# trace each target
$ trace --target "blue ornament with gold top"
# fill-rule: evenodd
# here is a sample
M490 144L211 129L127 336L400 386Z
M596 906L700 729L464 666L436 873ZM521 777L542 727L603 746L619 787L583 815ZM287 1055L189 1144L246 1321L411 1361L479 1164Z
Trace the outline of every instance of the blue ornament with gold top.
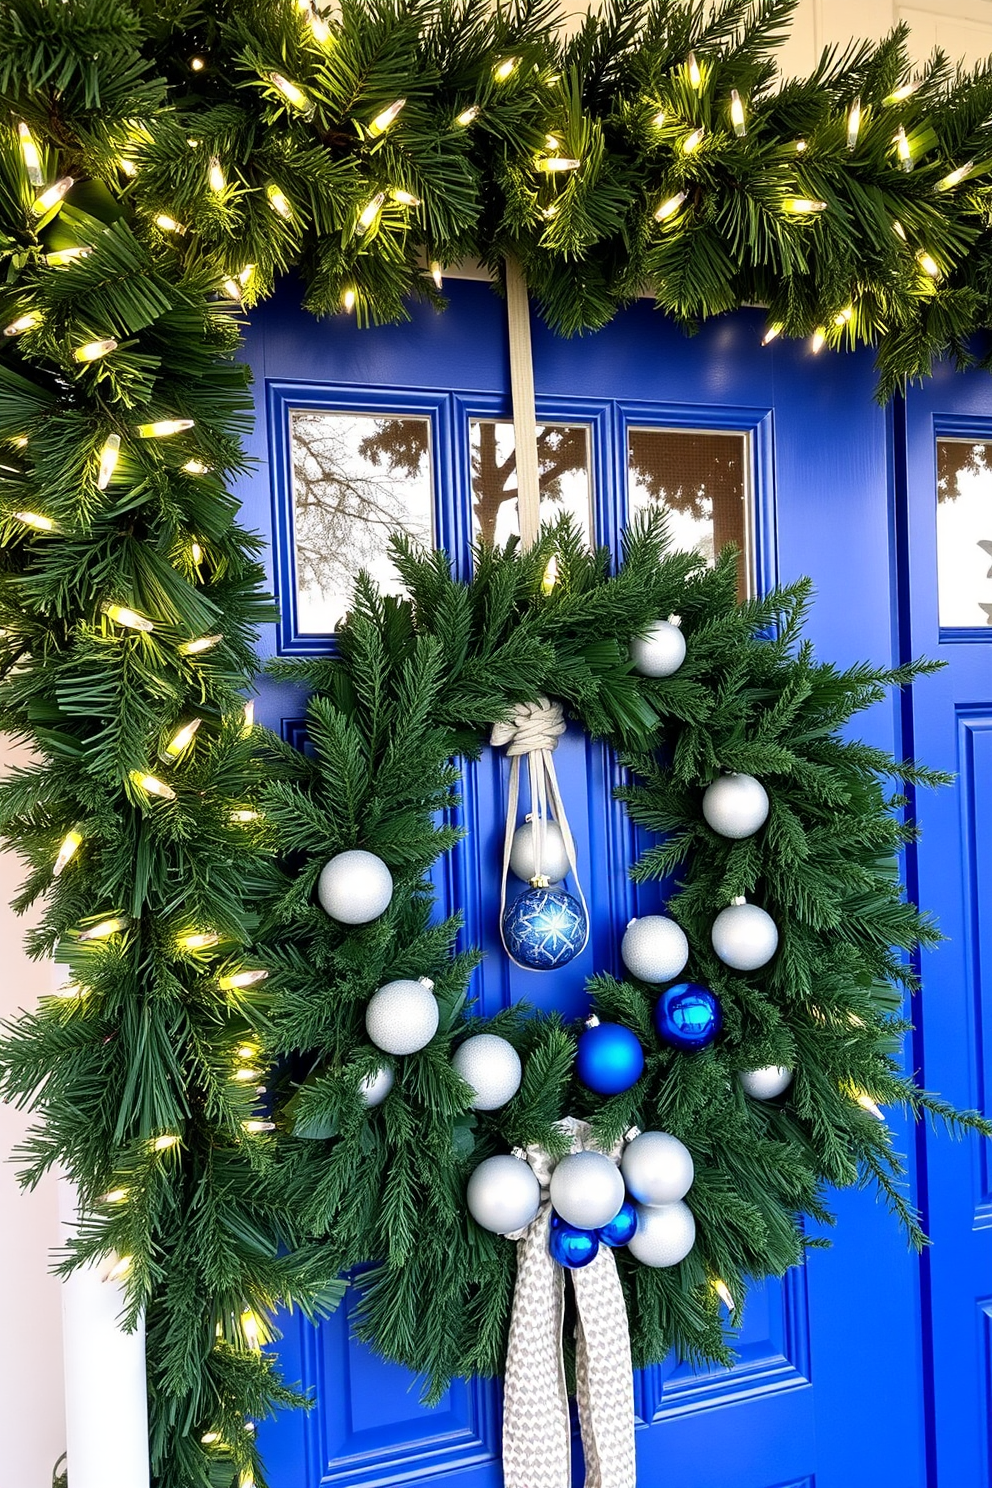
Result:
M625 1247L637 1231L637 1214L635 1206L630 1200L625 1200L614 1219L607 1224L598 1228L595 1233L600 1242L612 1248Z
M549 1251L554 1261L568 1269L578 1269L591 1263L599 1251L599 1240L595 1232L580 1229L569 1224L552 1210L549 1229Z
M682 982L667 988L661 995L655 1007L654 1020L659 1037L665 1042L683 1051L695 1051L712 1043L722 1027L722 1012L716 995L705 986L692 982Z
M571 961L584 947L588 938L588 925L585 912L577 899L561 887L536 884L519 895L505 911L502 924L504 944L511 957L524 968L540 971L555 970Z
M635 1084L642 1074L644 1066L643 1050L634 1033L623 1025L600 1021L594 1017L588 1020L586 1028L577 1041L576 1070L579 1080L588 1088L598 1094L608 1096L623 1092Z

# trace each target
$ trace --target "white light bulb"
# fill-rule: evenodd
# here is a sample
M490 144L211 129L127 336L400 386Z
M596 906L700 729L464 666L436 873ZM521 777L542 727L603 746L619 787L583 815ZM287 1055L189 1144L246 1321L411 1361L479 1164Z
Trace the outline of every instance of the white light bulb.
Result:
M178 433L184 432L194 427L194 419L166 419L138 425L135 431L140 438L156 438L169 437Z
M686 193L683 191L663 200L654 213L655 219L660 222L667 220L676 214L686 199Z
M853 151L857 146L860 129L862 112L860 98L853 102L848 113L846 143L849 151Z
M118 463L121 442L119 434L110 434L105 442L101 451L99 471L97 477L97 487L101 490L106 489L116 469Z
M74 183L74 178L67 176L57 181L38 196L34 203L34 210L37 215L42 215L60 204Z
M743 103L736 89L731 89L731 96L730 117L735 134L739 137L745 136L746 131L745 115Z
M113 338L90 341L76 348L73 354L75 360L81 363L89 363L100 359L116 350L118 346L117 340Z
M370 126L370 130L373 134L378 135L384 132L394 123L405 106L406 102L405 97L397 100L373 119Z
M129 607L110 602L105 602L100 605L101 610L111 621L124 627L147 633L154 632L154 622Z

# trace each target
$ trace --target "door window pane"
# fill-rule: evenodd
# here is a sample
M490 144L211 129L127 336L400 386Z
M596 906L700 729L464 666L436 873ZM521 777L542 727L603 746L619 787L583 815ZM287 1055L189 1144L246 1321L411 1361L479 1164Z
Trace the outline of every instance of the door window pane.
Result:
M726 544L733 543L738 547L738 589L741 599L752 593L751 528L748 436L743 433L711 433L706 431L651 428L633 429L628 434L628 471L629 509L631 517L658 506L666 510L673 549L699 551L710 565Z
M500 545L519 532L513 422L507 421L471 420L470 431L474 538ZM588 541L592 543L591 484L588 425L545 424L537 426L538 442L541 523L549 523L567 512Z
M940 438L937 442L937 541L939 625L951 628L975 628L992 624L992 443Z
M290 420L298 627L301 634L327 634L337 629L350 605L354 578L364 567L385 593L400 594L403 588L388 554L389 535L400 529L427 547L434 541L429 419L425 417L389 417L318 410L292 410Z

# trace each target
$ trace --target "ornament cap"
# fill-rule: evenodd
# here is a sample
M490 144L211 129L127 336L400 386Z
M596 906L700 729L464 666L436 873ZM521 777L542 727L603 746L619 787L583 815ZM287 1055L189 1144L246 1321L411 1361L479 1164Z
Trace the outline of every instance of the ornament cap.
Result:
M417 979L417 982L428 990L433 991L435 987L435 983L430 977L421 977Z
M734 907L738 907L746 904L747 902L745 896L736 896L730 900L730 905Z
M623 1140L627 1143L631 1142L637 1137L641 1135L641 1130L636 1124L629 1127L623 1136Z
M637 917L633 916L627 923L626 928L629 929L637 923Z
M681 627L682 623L682 617L678 614L670 614L668 617L668 623L677 627Z
M529 880L531 887L545 889L550 887L550 880L546 874L539 874L534 876Z
M600 1018L594 1013L588 1016L585 1020L584 1026L587 1028L594 1028L600 1026Z

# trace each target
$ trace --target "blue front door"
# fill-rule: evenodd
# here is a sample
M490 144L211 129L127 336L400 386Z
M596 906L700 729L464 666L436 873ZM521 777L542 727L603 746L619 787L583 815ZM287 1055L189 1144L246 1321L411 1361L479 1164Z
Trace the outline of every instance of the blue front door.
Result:
M548 513L568 508L596 541L617 549L626 520L644 500L670 505L675 539L718 547L729 537L742 546L741 587L757 590L810 573L818 590L810 631L821 653L838 663L893 663L907 646L909 605L936 602L924 587L917 596L904 561L910 542L903 422L874 404L870 356L815 358L806 346L761 345L762 317L749 312L722 319L689 340L642 303L594 337L562 342L535 325L534 361ZM930 1174L929 1223L939 1245L923 1270L871 1193L840 1195L834 1248L751 1298L739 1337L737 1368L698 1373L672 1359L637 1376L639 1482L702 1488L936 1488L933 1421L946 1431L940 1488L987 1485L989 1447L977 1430L990 1304L984 1304L971 1224L992 1221L988 1182L972 1150L942 1143ZM504 306L483 283L454 282L446 314L415 306L409 325L360 331L345 317L319 324L301 310L290 289L254 313L247 349L257 382L256 472L242 489L247 521L267 536L280 620L264 640L269 655L326 651L348 573L359 561L384 575L375 536L399 516L468 572L473 532L501 536L514 525ZM262 1428L272 1488L428 1483L436 1478L453 1488L500 1488L500 1389L492 1380L456 1382L436 1409L419 1404L418 1382L353 1341L348 1301L320 1330L284 1317L284 1372L314 1391L315 1409ZM472 991L487 1014L519 998L575 1016L585 1010L584 979L595 970L618 971L618 937L629 916L658 908L658 886L634 889L624 874L635 845L611 795L617 768L603 749L570 732L559 751L559 771L594 917L589 949L557 974L518 972L503 955L496 930L505 763L489 752L465 773L465 841L437 879L443 909L462 908L468 940L486 951ZM951 712L939 740L917 723L916 750L939 765L964 742L974 757L973 828L992 840L992 719L992 689L980 641L954 653L977 658L959 682L971 713ZM978 1047L974 994L958 989L957 950L936 953L957 993L924 1027L928 1080L966 1103L981 1100L967 1050ZM943 854L957 855L954 796L945 791L920 892L944 914ZM305 701L290 687L261 680L259 719L299 742ZM863 719L861 734L898 755L908 752L913 712L894 699ZM955 1429L953 1395L966 1369L972 1439ZM916 719L947 706L944 683L919 687ZM933 449L918 499L936 504ZM969 912L978 913L983 859L976 855ZM892 1117L914 1172L917 1140ZM992 410L986 382L974 381L970 396ZM962 383L940 382L949 414ZM933 651L936 631L914 644ZM952 912L949 933L965 933Z

